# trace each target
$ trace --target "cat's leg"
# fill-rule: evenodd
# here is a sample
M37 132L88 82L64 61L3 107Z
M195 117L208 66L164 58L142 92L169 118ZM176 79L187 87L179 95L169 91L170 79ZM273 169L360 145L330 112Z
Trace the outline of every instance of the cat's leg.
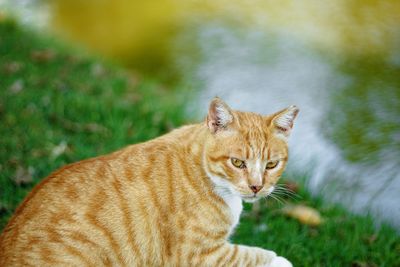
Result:
M283 257L278 257L275 252L255 247L251 247L242 245L236 245L225 243L213 248L206 248L198 250L191 260L192 261L196 261L196 265L209 266L249 266L272 267L292 267L292 264Z

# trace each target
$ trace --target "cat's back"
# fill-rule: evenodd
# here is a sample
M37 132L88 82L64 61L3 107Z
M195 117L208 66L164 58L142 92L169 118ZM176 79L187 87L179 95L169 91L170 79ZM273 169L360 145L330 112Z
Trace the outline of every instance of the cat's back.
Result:
M115 159L115 155L108 155L81 161L67 165L55 171L37 185L32 190L16 210L0 237L0 266L26 265L18 258L19 253L25 254L26 258L26 264L30 262L30 258L29 254L35 254L37 249L41 250L40 252L43 256L53 249L55 243L60 243L62 236L62 231L67 231L82 225L84 215L90 208L90 202L98 190L106 186L110 178L107 174L108 163ZM97 196L97 201L103 201L101 197ZM48 245L42 246L43 243L48 243Z
M33 189L16 211L0 237L0 266L25 265L40 258L37 264L42 264L43 258L49 265L63 265L51 256L53 251L68 251L72 258L87 259L85 255L90 254L101 259L100 264L106 264L110 262L125 262L130 259L120 254L121 247L129 247L138 254L144 254L129 237L139 235L130 231L135 228L132 224L143 225L155 223L162 217L164 212L171 203L165 204L157 200L168 190L172 193L171 184L175 187L177 183L165 178L166 176L175 177L181 176L173 166L183 165L186 151L180 143L189 138L195 127L184 127L160 138L140 144L132 145L108 155L86 160L68 165L52 173ZM154 214L154 209L150 211L148 201L161 212ZM162 247L157 247L157 241L151 249L161 251ZM147 229L136 228L139 232ZM144 242L147 237L143 236ZM68 265L68 260L64 263Z

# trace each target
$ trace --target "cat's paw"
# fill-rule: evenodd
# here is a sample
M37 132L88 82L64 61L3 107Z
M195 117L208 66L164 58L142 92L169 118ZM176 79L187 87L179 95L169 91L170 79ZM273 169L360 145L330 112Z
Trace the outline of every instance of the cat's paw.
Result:
M283 257L275 257L270 264L269 267L293 267L293 266L288 260Z

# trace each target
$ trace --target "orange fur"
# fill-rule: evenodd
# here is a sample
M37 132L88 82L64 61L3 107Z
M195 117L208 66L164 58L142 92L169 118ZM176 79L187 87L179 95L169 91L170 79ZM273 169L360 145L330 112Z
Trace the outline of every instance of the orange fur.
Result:
M231 197L239 196L249 201L268 195L269 189L276 183L285 167L288 155L286 139L287 129L275 124L275 118L291 112L287 109L273 115L264 117L253 113L233 111L218 98L212 101L206 123L185 126L161 137L141 144L132 145L111 154L68 165L54 172L33 189L16 211L0 237L0 266L215 266L273 266L276 253L258 248L230 244L227 240L237 222L218 181L223 180L234 193ZM272 159L280 159L279 168L273 172L265 171L265 163ZM231 157L245 160L248 165L243 169L233 167ZM249 186L261 182L263 187L255 196ZM256 167L261 167L262 178L258 179L260 171Z

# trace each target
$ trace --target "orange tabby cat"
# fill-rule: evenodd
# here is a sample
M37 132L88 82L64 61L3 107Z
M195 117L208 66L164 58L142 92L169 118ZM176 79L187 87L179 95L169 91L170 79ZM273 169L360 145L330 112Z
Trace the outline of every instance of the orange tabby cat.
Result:
M276 256L274 252L254 247L229 244L228 238L237 224L242 208L242 200L252 202L271 193L285 166L288 158L287 138L299 109L293 106L269 116L231 110L221 99L215 98L210 105L209 112L205 123L186 126L151 141L127 147L114 153L68 165L53 173L33 189L15 213L0 237L0 266L278 266L282 267L293 266L285 258Z

